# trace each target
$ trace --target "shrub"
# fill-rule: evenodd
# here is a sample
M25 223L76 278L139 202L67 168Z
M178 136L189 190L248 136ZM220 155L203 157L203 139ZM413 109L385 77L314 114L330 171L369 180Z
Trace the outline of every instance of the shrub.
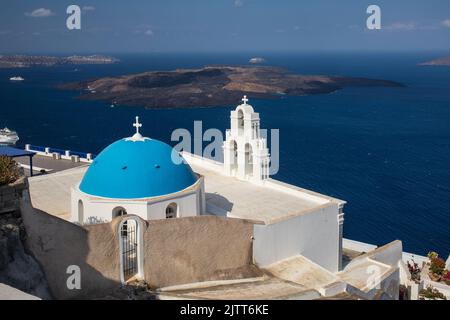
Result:
M445 261L441 258L438 257L430 259L430 269L434 274L438 275L442 275L445 269Z
M433 251L429 251L431 252L428 252L427 257L431 260L435 258L438 258L439 255L437 255L439 254Z
M9 184L15 182L21 175L21 171L19 166L18 165L12 158L4 156L0 156L0 186Z
M439 299L446 300L446 296L438 290L430 286L429 285L426 289L422 289L419 294L422 300L424 298L435 300L435 299Z

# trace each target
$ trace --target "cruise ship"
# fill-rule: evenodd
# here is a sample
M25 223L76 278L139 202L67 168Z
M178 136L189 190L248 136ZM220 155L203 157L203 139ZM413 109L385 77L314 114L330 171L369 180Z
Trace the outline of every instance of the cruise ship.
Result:
M2 129L0 129L0 145L14 145L19 139L17 132L11 130L6 127Z
M12 77L8 80L13 81L22 81L26 80L24 78L19 76L14 76L16 77Z

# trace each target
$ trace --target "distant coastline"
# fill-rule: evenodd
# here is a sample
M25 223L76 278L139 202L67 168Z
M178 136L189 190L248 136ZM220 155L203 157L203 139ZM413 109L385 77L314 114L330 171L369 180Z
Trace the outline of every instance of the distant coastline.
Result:
M47 56L19 55L0 55L0 68L27 68L39 66L44 66L48 67L62 65L74 65L97 64L110 64L117 63L119 60L113 57L101 55L92 55L84 56L74 55L65 57Z
M295 74L283 69L273 67L239 66L207 66L200 69L178 69L174 71L156 71L113 77L107 77L89 81L71 83L60 86L61 89L82 90L81 99L97 101L102 101L116 105L141 106L148 108L176 108L221 106L228 105L240 100L245 93L253 98L270 99L277 99L284 95L291 96L298 96L331 93L346 87L402 87L403 85L397 82L384 80L338 76L316 75L305 75Z
M450 56L445 56L447 57L443 57L420 63L419 65L424 66L450 66Z

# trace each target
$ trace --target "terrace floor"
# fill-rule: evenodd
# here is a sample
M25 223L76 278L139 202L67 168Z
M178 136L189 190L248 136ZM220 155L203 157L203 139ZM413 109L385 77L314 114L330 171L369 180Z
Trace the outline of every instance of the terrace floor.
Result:
M44 156L38 155L33 156L33 175L43 175L42 170L45 170L45 173L51 173L65 170L86 165L86 163L78 162L73 162L69 160L59 159L61 160L56 160L51 157ZM18 157L14 159L23 167L27 176L30 176L29 157Z

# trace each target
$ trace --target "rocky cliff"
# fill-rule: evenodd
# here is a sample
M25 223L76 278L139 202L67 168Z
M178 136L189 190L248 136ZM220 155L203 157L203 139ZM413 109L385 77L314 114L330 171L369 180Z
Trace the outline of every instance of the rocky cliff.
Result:
M20 210L16 206L9 211L0 213L0 282L25 292L43 299L51 299L44 273L37 262L27 251L24 245L27 235L22 219ZM2 191L7 192L6 188L2 187ZM18 204L18 200L13 202ZM25 182L24 187L28 185Z

